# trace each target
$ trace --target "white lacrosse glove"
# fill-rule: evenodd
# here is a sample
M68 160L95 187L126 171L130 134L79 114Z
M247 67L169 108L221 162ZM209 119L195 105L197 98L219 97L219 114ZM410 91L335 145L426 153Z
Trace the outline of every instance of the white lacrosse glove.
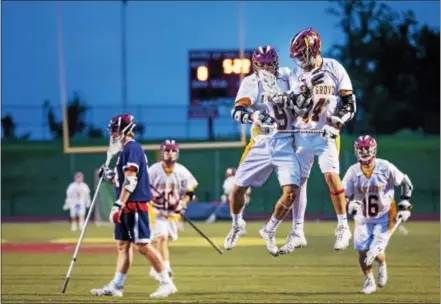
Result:
M406 222L409 218L411 215L412 204L407 200L402 200L398 205L398 211L396 220L401 219L402 219L403 222Z
M353 200L348 203L348 213L353 216L354 216L358 215L362 213L362 202L358 200Z
M258 123L261 127L268 128L277 128L277 123L275 119L271 117L268 113L260 111L254 111L252 117L254 122Z
M223 204L227 203L227 196L224 194L222 194L221 197L221 201Z
M342 124L340 123L342 122L340 118L336 116L332 116L327 118L327 123L323 126L321 134L323 138L328 139L335 139L338 135L339 137L340 129Z
M65 204L63 206L63 210L66 211L69 209L69 206L67 202L65 202Z

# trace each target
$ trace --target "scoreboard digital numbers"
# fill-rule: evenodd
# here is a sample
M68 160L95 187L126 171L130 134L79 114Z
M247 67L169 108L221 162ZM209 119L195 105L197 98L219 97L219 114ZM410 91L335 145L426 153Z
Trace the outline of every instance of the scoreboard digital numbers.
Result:
M245 50L242 59L239 50L191 50L189 53L189 96L190 100L188 114L188 118L214 118L218 117L218 105L227 102L234 102L241 80L241 74L245 76L249 75L253 72L251 58L253 50Z

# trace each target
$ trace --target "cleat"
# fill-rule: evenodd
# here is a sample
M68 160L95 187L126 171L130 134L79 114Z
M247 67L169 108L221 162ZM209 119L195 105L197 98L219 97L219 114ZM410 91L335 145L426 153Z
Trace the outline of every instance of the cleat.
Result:
M160 284L157 290L149 295L149 297L154 298L162 298L167 297L171 294L173 294L177 292L178 291L176 287L172 281L171 281L167 283L160 283Z
M274 256L278 256L278 250L276 242L276 235L275 231L273 232L269 232L264 229L266 228L263 228L259 230L260 237L265 240L267 249L270 254Z
M246 232L245 228L246 226L246 222L242 220L239 225L235 226L232 226L226 238L224 243L224 247L226 250L230 250L234 247L235 247L239 238L243 236Z
M376 286L374 280L369 278L366 278L364 284L363 289L361 291L362 294L370 294L376 291Z
M123 288L117 288L114 284L113 282L112 282L100 289L92 289L91 292L93 295L100 296L107 296L122 297L123 295Z
M335 231L336 241L334 245L334 250L337 251L343 250L347 248L349 246L349 242L352 236L350 229L348 226L340 225L338 225Z
M281 247L278 252L279 255L284 255L292 253L295 249L296 248L303 248L307 246L307 242L305 237L303 233L301 231L300 233L296 232L292 232L287 238L286 244Z

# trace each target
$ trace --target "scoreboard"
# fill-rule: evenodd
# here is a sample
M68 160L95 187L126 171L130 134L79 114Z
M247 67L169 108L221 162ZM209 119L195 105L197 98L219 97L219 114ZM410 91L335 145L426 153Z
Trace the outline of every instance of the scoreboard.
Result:
M223 103L228 102L232 104L239 88L241 79L241 75L246 76L252 74L252 63L251 58L253 50L245 50L242 59L239 50L189 50L189 103L188 118L214 118L218 116L218 106Z

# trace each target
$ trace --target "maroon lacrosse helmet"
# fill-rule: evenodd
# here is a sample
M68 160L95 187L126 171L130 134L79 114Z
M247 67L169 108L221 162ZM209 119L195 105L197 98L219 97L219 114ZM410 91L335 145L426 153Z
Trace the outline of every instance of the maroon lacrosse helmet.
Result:
M161 148L162 160L165 162L169 165L173 164L178 160L179 156L179 146L174 139L166 139L161 145L160 150Z
M311 28L307 28L295 34L291 40L290 45L290 58L294 59L295 63L300 67L304 69L311 69L314 67L315 59L320 53L321 47L321 40L320 36L316 31Z
M377 152L377 143L375 139L369 135L364 135L357 138L354 144L354 152L357 159L360 163L366 165L370 163L373 159L375 159Z

